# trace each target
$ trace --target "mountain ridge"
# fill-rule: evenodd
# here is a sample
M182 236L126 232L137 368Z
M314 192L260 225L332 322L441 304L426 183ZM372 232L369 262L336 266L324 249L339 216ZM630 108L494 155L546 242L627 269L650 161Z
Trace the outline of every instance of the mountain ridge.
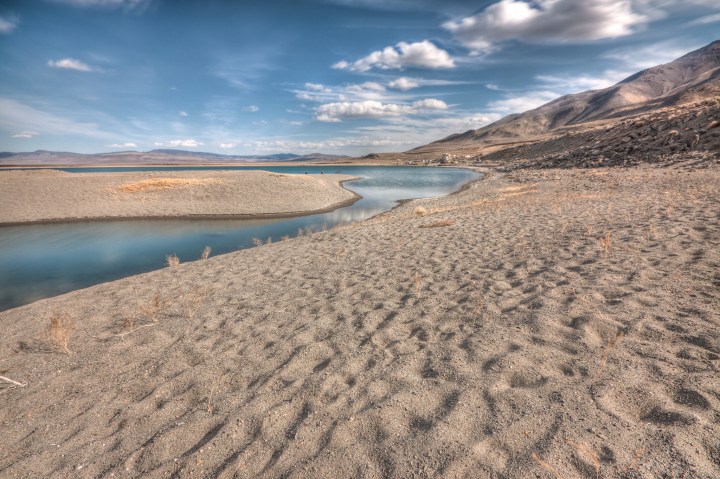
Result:
M582 125L596 121L617 119L655 109L687 103L703 97L701 90L707 85L720 85L720 39L670 62L649 68L638 72L607 88L565 95L526 112L509 115L484 127L454 134L410 151L417 152L427 151L436 148L463 144L476 147L496 145L506 142L518 142L535 140L564 128Z

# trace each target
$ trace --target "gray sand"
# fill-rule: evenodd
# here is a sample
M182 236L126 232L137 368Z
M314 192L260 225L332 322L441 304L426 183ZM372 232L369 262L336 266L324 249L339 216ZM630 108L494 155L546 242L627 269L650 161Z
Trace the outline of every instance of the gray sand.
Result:
M453 196L411 202L365 222L116 281L0 313L0 374L24 384L0 390L0 475L4 477L316 477L621 478L720 478L720 171L645 168L494 173ZM53 317L75 320L66 355L46 334Z
M70 173L54 170L31 170L27 171L0 171L0 224L62 220L151 217L222 216L252 216L256 217L289 216L311 212L326 211L352 202L358 198L356 194L341 187L340 183L353 178L347 175L289 175L260 171L179 171L111 173Z

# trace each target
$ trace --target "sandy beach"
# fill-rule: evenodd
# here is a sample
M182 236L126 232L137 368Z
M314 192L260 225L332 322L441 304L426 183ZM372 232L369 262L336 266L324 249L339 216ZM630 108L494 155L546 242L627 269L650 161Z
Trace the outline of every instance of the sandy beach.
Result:
M0 224L99 219L188 217L279 217L327 211L350 204L360 197L340 185L353 178L347 175L290 175L261 171L175 171L92 173L68 173L57 170L17 170L0 172Z
M0 474L4 477L321 477L361 477L716 478L720 470L720 170L643 167L625 169L488 171L485 178L448 197L412 201L368 221L103 284L1 313L0 374L5 378L0 395Z

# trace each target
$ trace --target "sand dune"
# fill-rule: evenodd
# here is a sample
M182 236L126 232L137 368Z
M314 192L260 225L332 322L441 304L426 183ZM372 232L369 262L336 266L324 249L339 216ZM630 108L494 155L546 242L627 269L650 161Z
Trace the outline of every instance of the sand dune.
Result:
M119 218L217 216L246 216L259 217L290 216L312 212L327 211L352 203L360 197L354 193L341 187L341 183L353 178L347 175L290 175L259 171L170 171L106 173L67 173L55 170L0 171L0 224L64 220Z
M1 313L0 374L24 384L0 390L0 474L4 477L564 477L643 478L720 476L720 172L644 167L633 169L494 173L453 196L411 202L366 222L104 284ZM76 323L65 354L46 337L50 320L66 316Z

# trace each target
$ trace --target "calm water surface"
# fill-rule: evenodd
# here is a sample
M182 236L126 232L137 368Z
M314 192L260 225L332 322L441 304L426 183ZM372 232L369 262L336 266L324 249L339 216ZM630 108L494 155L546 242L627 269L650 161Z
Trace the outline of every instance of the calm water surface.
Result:
M337 224L359 221L390 209L403 199L438 196L451 193L480 175L465 169L402 167L328 166L323 167L285 166L277 167L201 167L206 170L259 169L283 173L343 173L363 178L346 183L346 187L364 197L354 204L328 213L285 219L249 220L232 219L140 220L67 223L0 227L0 311L99 283L165 267L166 255L175 254L184 262L197 260L206 244L211 246L214 255L251 247L253 237L278 239L285 235L296 236L299 228L321 229L325 225L331 227ZM135 168L76 168L63 170L69 172L170 171L198 169L190 167L139 167Z

